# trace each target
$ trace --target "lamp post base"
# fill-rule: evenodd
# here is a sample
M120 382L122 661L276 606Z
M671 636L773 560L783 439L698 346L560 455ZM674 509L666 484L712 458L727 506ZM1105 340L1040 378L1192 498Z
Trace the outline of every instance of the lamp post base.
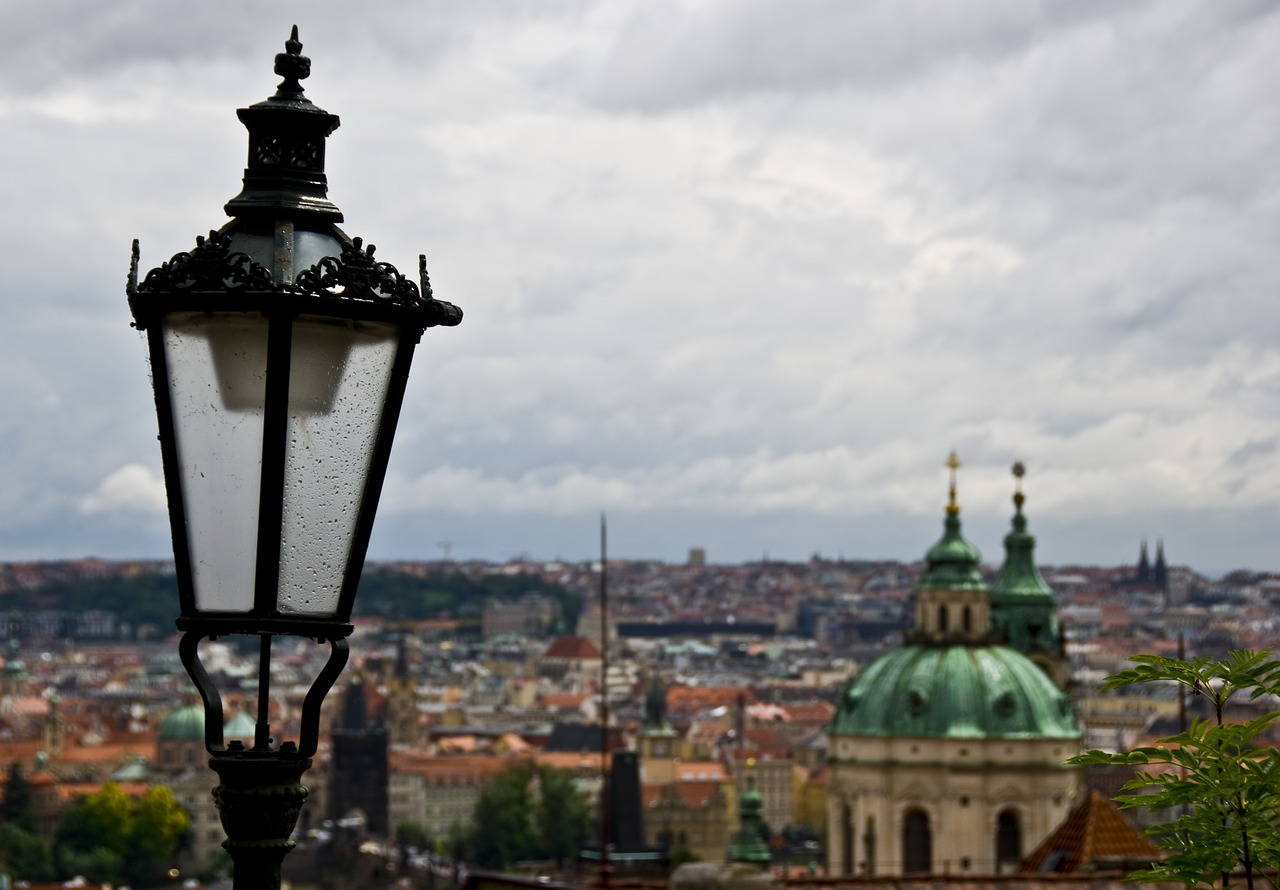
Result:
M234 862L233 890L278 890L281 886L281 865L285 855L296 845L290 838L309 790L301 784L301 776L311 765L311 759L273 753L263 754L246 753L211 756L210 765L218 774L221 783L212 791L227 838L223 845Z

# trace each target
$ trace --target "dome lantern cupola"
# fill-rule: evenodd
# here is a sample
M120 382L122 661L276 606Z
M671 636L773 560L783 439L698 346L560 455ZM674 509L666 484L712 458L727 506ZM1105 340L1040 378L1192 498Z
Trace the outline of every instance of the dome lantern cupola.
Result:
M988 588L980 570L981 554L962 534L956 482L957 472L961 465L956 453L952 450L945 465L950 471L949 499L946 507L943 537L930 548L925 557L926 569L917 587L915 637L922 642L980 642L985 639L989 628L989 604Z

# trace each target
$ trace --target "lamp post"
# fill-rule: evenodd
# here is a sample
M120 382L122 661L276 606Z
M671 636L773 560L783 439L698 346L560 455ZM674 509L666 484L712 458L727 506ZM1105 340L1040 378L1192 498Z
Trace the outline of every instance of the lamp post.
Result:
M272 97L237 112L250 137L242 191L224 207L231 220L140 279L135 240L127 290L135 326L147 334L180 600L181 658L205 704L205 745L220 782L214 793L234 864L236 890L280 887L280 866L307 791L300 781L317 749L321 703L346 664L351 612L416 343L427 327L459 324L462 311L433 297L422 257L417 284L374 256L374 248L338 229L343 214L327 197L324 146L340 119L309 102L300 83L311 70L295 27L274 67L283 80ZM242 634L257 640L259 659L256 732L252 746L223 740L222 697L199 658L201 640ZM282 740L269 714L272 639L282 634L329 645L328 658L303 701L296 740Z

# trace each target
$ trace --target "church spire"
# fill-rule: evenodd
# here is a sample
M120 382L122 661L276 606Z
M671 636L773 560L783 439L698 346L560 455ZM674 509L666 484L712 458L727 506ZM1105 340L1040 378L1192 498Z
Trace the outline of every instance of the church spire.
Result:
M1162 539L1157 539L1157 547L1155 564L1152 570L1151 581L1154 585L1163 590L1167 587L1168 579L1168 575Z
M1025 464L1017 461L1011 469L1016 482L1013 498L1015 510L1010 533L1004 539L1005 559L991 593L992 631L1004 644L1029 656L1061 683L1056 661L1063 653L1063 644L1056 614L1056 598L1037 567L1034 556L1036 538L1027 532L1027 520L1023 510L1026 500L1022 490L1022 481L1026 474Z
M1013 464L1012 473L1015 478L1015 492L1013 496L1015 511L1011 524L1013 528L1004 540L1005 560L992 591L993 609L999 609L1001 605L1011 606L1038 605L1052 609L1054 602L1053 594L1040 573L1034 559L1035 537L1027 532L1027 520L1023 510L1026 499L1022 491L1022 480L1026 473L1025 465L1019 462Z

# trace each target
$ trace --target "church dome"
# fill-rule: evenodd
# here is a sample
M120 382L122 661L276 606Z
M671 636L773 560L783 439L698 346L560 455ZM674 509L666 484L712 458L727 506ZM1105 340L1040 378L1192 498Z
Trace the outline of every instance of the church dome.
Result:
M1040 668L1019 652L1001 646L914 646L907 646L883 655L857 676L842 696L830 730L835 734L873 736L957 738L1078 738L1081 734L1069 699Z
M190 704L172 711L161 724L158 733L158 740L174 742L181 741L203 741L205 736L205 717L203 708L198 705Z
M243 711L239 711L224 725L224 739L238 739L251 741L255 738L256 726L255 721Z
M981 555L977 548L962 537L959 510L949 507L944 522L944 533L942 538L930 548L925 557L926 570L918 586L925 589L957 590L986 589L986 583L980 570Z

